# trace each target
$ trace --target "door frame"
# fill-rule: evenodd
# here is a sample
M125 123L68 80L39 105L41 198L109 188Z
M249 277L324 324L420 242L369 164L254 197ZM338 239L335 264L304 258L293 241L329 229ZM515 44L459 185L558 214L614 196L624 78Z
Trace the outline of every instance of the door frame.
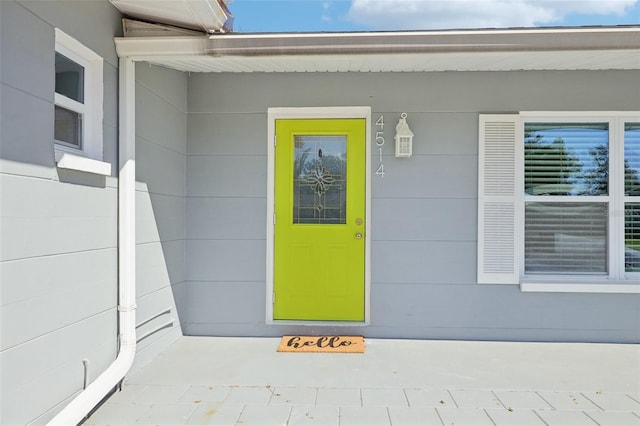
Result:
M268 163L267 172L266 263L266 324L283 324L347 326L368 325L370 321L370 277L371 211L371 107L303 107L297 108L287 107L268 108L268 118L267 157ZM364 283L365 289L364 296L365 314L363 322L341 321L308 321L286 320L274 320L273 313L274 278L275 196L275 143L276 121L282 119L365 119L365 183L365 266Z

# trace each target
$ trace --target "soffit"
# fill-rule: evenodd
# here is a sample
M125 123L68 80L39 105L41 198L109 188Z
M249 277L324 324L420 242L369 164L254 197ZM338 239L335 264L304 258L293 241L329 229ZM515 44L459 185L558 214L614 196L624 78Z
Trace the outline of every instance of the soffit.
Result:
M242 57L173 56L139 58L147 62L185 72L417 72L440 71L509 71L532 70L596 70L619 69L640 69L640 65L634 57L640 57L640 50L633 51L609 51L537 52L533 55L529 53L479 53L471 54L449 53L425 54L367 55L280 56L252 58Z

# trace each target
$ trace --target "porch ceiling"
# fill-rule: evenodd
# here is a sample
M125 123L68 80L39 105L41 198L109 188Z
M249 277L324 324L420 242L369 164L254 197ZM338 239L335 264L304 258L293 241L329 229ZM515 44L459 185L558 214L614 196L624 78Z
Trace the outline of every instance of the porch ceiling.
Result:
M117 38L116 44L119 55L187 72L383 72L569 70L640 69L640 27L612 27L606 28L445 31L373 33L255 34L229 34L199 37Z

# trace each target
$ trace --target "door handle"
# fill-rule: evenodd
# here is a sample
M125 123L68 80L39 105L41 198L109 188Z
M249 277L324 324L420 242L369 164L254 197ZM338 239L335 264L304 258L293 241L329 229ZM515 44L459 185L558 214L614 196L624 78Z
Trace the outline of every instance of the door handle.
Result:
M362 239L363 236L362 233L356 233L355 236L356 239L358 240Z

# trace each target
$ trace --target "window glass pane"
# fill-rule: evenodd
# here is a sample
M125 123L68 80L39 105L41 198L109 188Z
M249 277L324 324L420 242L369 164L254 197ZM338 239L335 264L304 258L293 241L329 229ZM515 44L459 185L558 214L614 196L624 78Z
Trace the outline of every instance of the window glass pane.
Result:
M608 195L608 123L525 123L525 193L531 195Z
M55 118L54 137L56 141L65 143L79 149L82 149L82 115L73 111L68 110L59 106L55 106Z
M624 160L625 174L625 195L632 196L640 196L640 123L625 123L624 147L625 162Z
M81 103L84 103L84 67L56 52L55 57L55 92Z
M293 223L302 224L306 223L323 224L346 224L346 145L347 141L345 136L295 136L294 191Z
M608 207L607 203L550 203L532 202L525 205L525 273L530 274L606 274L608 269L607 252L608 218L607 211Z
M627 203L625 206L625 270L628 272L640 272L640 203Z

